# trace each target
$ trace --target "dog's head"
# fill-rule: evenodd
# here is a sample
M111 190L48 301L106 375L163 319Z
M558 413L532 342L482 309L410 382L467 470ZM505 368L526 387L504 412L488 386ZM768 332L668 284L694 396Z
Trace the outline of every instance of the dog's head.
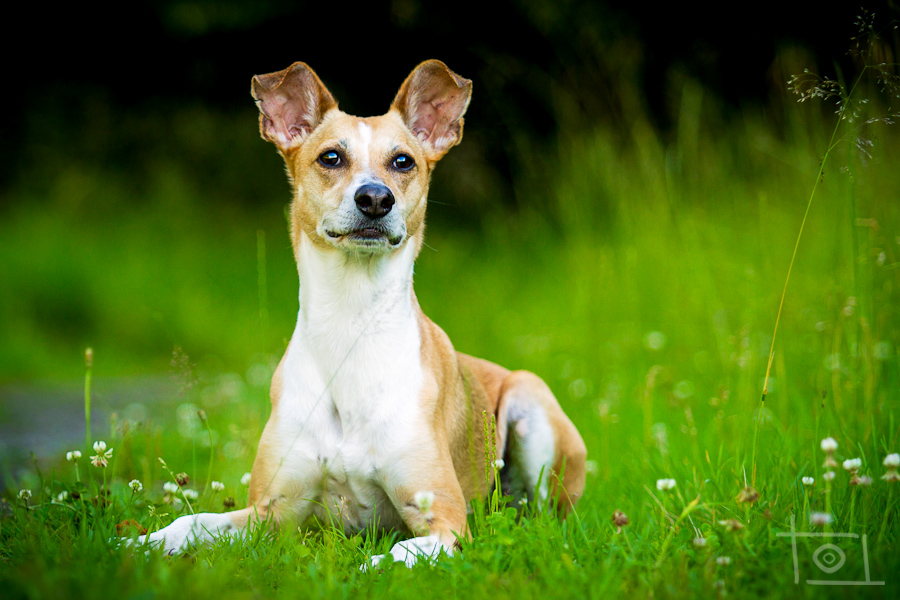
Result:
M285 161L293 189L292 228L295 246L301 230L317 247L375 254L392 253L412 238L421 239L430 174L437 161L462 138L463 117L471 96L471 82L455 74L439 60L429 60L416 67L402 85L386 115L364 118L354 117L339 110L336 101L311 68L299 61L282 71L253 77L251 91L260 111L260 131L263 138L274 143Z

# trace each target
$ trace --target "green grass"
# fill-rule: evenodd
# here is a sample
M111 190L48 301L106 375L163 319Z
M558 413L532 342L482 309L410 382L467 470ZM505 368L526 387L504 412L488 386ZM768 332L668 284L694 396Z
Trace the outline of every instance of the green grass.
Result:
M5 474L9 506L0 514L0 587L7 598L72 597L421 597L428 594L474 597L750 597L847 596L860 588L806 585L806 578L828 578L812 563L818 540L798 540L801 583L795 586L789 530L792 515L799 531L811 531L809 513L831 509L834 531L867 535L870 578L887 582L860 593L897 596L899 484L882 481L884 455L900 450L900 245L900 147L895 129L881 126L871 160L844 144L834 149L817 190L787 290L765 409L758 413L776 312L801 220L835 119L815 105L788 105L776 116L751 109L723 117L695 85L684 86L677 133L665 140L638 116L624 141L603 127L561 135L555 153L529 157L532 175L518 182L523 210L515 216L492 214L468 230L441 229L440 217L453 207L433 206L427 243L416 268L416 290L424 311L446 330L458 349L543 375L585 438L594 466L577 513L564 524L535 509L517 521L504 511L472 518L476 535L456 556L410 570L394 565L367 575L356 568L369 555L386 551L392 538L346 537L335 531L254 533L245 541L198 549L185 557L139 556L110 544L115 524L131 518L156 529L185 511L164 503L162 457L174 472L187 472L200 495L194 510L222 510L224 497L246 502L241 475L250 470L256 443L268 413L265 377L284 346L296 309L296 277L281 213L203 215L182 176L163 177L136 208L107 221L84 209L65 218L21 207L0 224L0 255L8 273L1 363L9 376L78 375L86 341L95 349L93 376L165 369L175 345L188 354L175 369L186 383L178 412L93 424L94 435L115 449L106 474L80 459L81 485L62 453ZM854 488L842 468L826 486L820 441L828 435L838 440L837 461L859 456L874 485ZM836 538L848 561L832 578L864 579L860 539ZM261 330L257 230L266 231L267 330ZM111 487L108 506L95 500L104 474ZM610 519L617 509L631 520L619 534ZM759 500L741 504L736 497L751 483ZM215 495L208 487L208 471L227 488ZM671 493L655 488L661 477L677 480ZM197 407L206 412L211 435L194 415ZM33 491L27 507L15 495L24 487ZM755 479L753 449L757 419L760 423ZM135 495L126 486L135 477L145 488ZM812 489L801 485L803 475L816 478ZM68 500L52 502L65 489Z

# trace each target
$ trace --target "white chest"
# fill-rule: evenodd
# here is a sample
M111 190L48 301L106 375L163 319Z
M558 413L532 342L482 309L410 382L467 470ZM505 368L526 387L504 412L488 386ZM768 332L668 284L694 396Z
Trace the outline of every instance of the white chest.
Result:
M301 273L301 305L298 322L283 364L281 395L273 416L277 421L277 435L283 475L299 483L314 515L338 517L349 530L365 527L375 513L384 525L394 511L383 488L384 474L396 462L394 458L411 446L417 431L423 375L420 357L421 340L408 282L376 280L368 290L362 281L353 282L342 298L329 297L330 289L305 289Z

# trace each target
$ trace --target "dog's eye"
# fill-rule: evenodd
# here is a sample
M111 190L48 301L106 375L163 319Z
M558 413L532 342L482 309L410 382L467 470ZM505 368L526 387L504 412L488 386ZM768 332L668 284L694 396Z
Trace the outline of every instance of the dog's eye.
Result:
M317 159L319 163L326 167L333 168L338 166L342 164L342 158L340 154L336 151L331 150L322 153Z
M396 169L400 171L408 171L412 169L415 164L413 158L406 154L398 154L392 161L392 166Z

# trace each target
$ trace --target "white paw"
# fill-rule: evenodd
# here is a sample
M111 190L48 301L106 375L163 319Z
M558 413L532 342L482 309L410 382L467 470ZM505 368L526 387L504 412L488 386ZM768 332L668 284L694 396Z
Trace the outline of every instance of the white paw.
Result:
M448 555L452 555L452 547L447 547L440 543L438 536L433 535L413 538L396 543L388 554L372 556L370 561L373 568L386 559L390 555L393 561L400 561L410 568L414 566L419 559L432 560L438 558L442 551ZM360 566L360 570L367 571L370 563L365 563Z
M153 548L159 548L169 555L187 551L193 544L211 541L220 535L227 534L234 535L236 529L227 514L207 513L192 515L186 515L178 518L165 528L144 536L140 536L134 540L126 540L126 544L138 546L147 545Z

